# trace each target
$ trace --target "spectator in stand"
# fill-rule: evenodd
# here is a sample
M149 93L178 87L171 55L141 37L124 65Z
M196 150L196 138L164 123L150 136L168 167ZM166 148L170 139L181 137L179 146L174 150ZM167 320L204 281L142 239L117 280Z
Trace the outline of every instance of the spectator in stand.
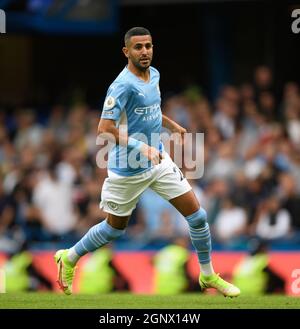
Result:
M254 73L254 85L256 97L258 97L259 96L261 92L268 91L272 91L273 87L273 74L271 70L268 66L264 65L259 65L261 66L256 67Z
M287 238L290 232L291 228L291 218L290 214L286 209L282 208L281 204L278 198L274 195L272 195L261 204L257 211L256 217L255 228L255 232L258 237L265 240L273 240L283 238Z
M36 121L35 112L31 109L23 109L18 113L17 120L18 124L17 129L17 133L14 140L15 147L19 150L21 150L28 147L28 146L33 147L38 147L42 140L43 129Z
M72 200L72 185L59 180L56 171L56 163L51 163L46 173L42 174L33 191L33 201L40 213L42 224L51 235L53 240L60 240L64 235L64 239L70 238L72 240L77 238L76 233L76 229L78 221L77 214L76 214Z
M235 152L235 147L234 143L230 141L219 143L218 148L218 152L215 157L210 159L206 172L205 178L208 180L213 180L211 179L218 178L228 180L232 179L235 172L239 169L239 165L236 160L234 152Z
M294 233L298 233L300 242L300 196L296 189L296 183L294 178L291 174L284 173L279 176L279 189L283 203L283 207L289 211L291 218L291 228Z
M213 227L213 231L215 234L215 239L229 247L234 247L235 245L239 245L245 241L245 237L247 226L247 213L243 208L236 205L233 200L233 197L228 197L223 200L221 209L217 216Z
M19 245L16 237L17 231L15 220L15 209L13 201L11 197L5 194L3 187L3 183L0 179L0 238L0 250L7 252L13 252L17 249Z

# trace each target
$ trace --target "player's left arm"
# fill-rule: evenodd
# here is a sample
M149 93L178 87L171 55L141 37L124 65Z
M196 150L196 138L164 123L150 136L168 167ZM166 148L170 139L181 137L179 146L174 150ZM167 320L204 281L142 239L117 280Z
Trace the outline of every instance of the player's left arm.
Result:
M180 134L181 139L181 143L183 141L184 133L188 132L187 131L187 130L174 121L169 118L165 115L163 113L162 118L162 126L168 129L173 133L177 133Z

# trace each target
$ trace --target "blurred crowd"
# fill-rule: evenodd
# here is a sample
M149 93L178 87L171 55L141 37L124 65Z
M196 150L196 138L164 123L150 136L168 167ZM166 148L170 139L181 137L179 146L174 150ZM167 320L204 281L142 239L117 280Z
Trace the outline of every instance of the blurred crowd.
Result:
M199 179L190 181L202 206L207 210L215 248L228 249L244 248L249 238L255 236L271 242L273 247L298 249L300 245L300 94L299 85L293 82L283 83L279 91L275 89L272 71L267 66L256 67L252 81L238 86L227 85L222 87L216 100L210 101L196 85L179 94L169 95L163 100L162 109L164 113L182 125L190 132L204 132L204 175ZM22 108L0 112L0 250L10 252L18 249L25 241L32 249L67 247L74 243L92 226L105 218L106 214L99 209L102 185L107 173L105 168L99 168L96 164L96 158L99 147L96 143L96 135L101 109L90 109L86 104L78 104L68 108L58 104L46 113L32 109ZM189 235L185 221L172 206L149 190L144 193L131 219L126 235L115 243L116 247L130 249L142 249L160 246L169 242L176 236Z

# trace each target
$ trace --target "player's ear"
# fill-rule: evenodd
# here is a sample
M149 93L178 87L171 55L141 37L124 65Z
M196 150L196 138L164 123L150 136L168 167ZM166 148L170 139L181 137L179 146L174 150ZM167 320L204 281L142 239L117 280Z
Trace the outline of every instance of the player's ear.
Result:
M127 47L123 47L122 50L124 54L128 59L129 56L129 52Z

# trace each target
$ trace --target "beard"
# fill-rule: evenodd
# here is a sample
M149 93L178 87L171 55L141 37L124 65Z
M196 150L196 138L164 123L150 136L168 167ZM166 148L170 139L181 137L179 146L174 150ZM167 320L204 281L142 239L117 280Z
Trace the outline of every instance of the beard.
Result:
M147 59L132 60L132 62L136 68L140 70L141 71L145 71L150 67L152 59L150 58L145 58ZM145 61L143 64L143 60L146 60L148 61Z

